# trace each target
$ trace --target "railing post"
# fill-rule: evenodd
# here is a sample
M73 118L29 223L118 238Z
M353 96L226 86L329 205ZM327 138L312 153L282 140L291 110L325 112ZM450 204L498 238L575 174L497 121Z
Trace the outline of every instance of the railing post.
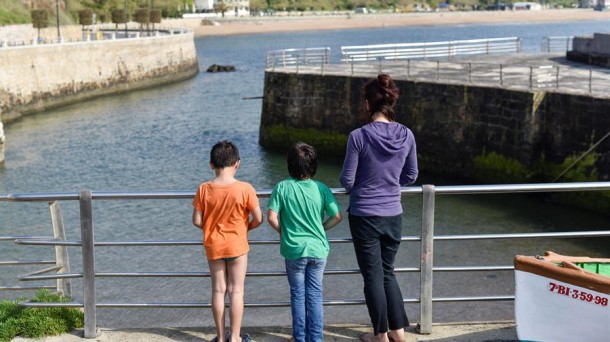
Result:
M589 80L588 84L589 94L593 93L592 92L592 69L589 69Z
M436 70L436 80L438 81L440 78L440 61L437 61Z
M432 299L433 277L433 248L434 226L435 202L435 189L434 185L422 185L423 192L422 207L421 240L420 270L420 322L417 329L420 334L432 334Z
M80 211L82 251L83 285L84 307L84 339L96 338L99 334L96 322L96 305L95 282L95 264L94 241L92 210L92 195L90 190L81 190L79 195Z
M499 77L500 81L500 85L503 86L503 66L501 63L499 67L500 69L499 73L500 73Z
M65 232L61 210L59 202L55 201L53 202L49 202L49 207L51 215L53 234L54 238L59 241L65 241ZM70 273L70 267L67 246L55 246L56 265L62 267L57 270L57 274L66 273ZM57 279L56 282L57 291L68 297L71 297L71 283L70 279Z
M468 82L471 83L472 83L472 64L470 61L468 64Z
M560 68L561 67L557 66L556 73L556 87L554 88L559 89L559 80Z
M533 87L533 67L531 66L528 68L530 69L529 78L529 89L531 90Z

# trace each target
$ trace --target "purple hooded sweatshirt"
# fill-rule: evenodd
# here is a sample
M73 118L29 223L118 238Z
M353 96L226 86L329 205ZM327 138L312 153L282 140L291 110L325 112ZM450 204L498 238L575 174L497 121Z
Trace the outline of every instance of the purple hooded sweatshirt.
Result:
M360 216L395 216L402 213L400 187L413 184L417 178L418 172L416 145L413 133L404 125L394 122L372 122L351 132L348 139L346 154L340 177L341 184L350 194L349 211L351 215Z

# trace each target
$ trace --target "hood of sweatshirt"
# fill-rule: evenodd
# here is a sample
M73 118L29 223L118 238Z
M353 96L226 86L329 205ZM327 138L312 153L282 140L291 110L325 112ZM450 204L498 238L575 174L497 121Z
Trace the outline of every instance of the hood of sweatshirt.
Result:
M401 124L394 122L372 122L362 127L362 131L365 138L370 145L381 154L386 155L392 155L404 148L408 137L409 131L407 127Z

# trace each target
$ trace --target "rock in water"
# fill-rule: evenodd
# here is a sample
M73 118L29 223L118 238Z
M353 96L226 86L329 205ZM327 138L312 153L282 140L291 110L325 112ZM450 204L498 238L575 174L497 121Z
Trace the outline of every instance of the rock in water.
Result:
M207 72L225 72L234 71L236 70L235 66L231 65L220 65L214 64L209 67L208 66Z

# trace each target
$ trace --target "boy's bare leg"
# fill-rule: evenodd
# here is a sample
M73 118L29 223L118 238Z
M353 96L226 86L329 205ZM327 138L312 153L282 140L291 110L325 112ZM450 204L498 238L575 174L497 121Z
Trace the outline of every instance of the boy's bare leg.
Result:
M222 259L218 260L208 260L210 270L212 285L212 306L213 316L217 332L218 342L224 342L226 337L225 324L225 299L227 292L227 262Z
M244 285L248 259L246 253L233 261L227 263L227 272L228 276L227 291L230 298L230 316L231 338L231 342L241 342L240 331L243 317L244 297Z

